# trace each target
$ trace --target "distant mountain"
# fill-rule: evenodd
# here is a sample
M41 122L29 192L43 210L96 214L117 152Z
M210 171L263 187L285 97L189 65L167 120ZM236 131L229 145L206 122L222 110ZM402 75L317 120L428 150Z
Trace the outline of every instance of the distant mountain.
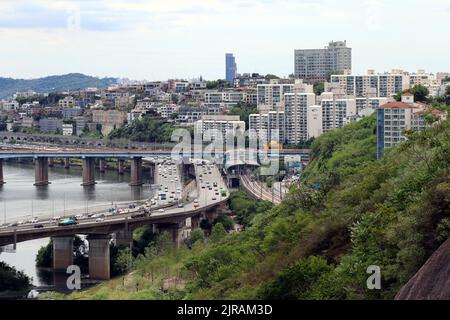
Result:
M32 90L38 93L46 93L70 90L83 89L89 87L105 88L117 82L117 78L99 78L77 73L71 73L71 74L52 76L28 80L20 79L4 78L0 77L0 98L5 98L12 97L17 92Z

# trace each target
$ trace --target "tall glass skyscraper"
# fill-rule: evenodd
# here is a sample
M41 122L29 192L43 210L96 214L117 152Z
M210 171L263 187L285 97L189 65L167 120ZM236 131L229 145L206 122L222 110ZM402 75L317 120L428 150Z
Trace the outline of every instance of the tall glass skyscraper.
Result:
M237 72L237 66L235 60L235 58L232 53L226 53L225 59L226 65L226 81L233 83L231 82L233 82Z

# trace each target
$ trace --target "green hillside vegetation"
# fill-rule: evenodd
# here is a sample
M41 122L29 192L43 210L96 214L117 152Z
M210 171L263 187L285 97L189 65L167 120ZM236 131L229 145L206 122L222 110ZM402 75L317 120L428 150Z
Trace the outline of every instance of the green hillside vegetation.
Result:
M159 143L164 142L170 142L172 134L175 129L173 125L167 122L160 119L156 119L146 116L141 119L137 119L130 123L122 127L115 129L109 133L108 138L111 139L128 139L132 141L143 142L155 142Z
M0 98L10 97L17 92L19 92L31 90L40 93L60 92L70 90L83 89L89 87L105 88L117 82L117 79L113 78L101 78L93 77L77 73L71 73L71 74L51 76L28 80L24 79L0 78Z
M326 133L312 143L312 162L305 170L301 185L294 186L282 204L257 213L246 221L246 231L225 235L220 227L213 229L212 241L205 243L200 239L194 243L191 250L184 248L176 250L154 244L149 246L144 254L135 259L132 272L126 276L127 281L109 282L90 290L65 297L73 299L94 298L119 298L257 299L391 299L433 252L450 235L450 120L446 121L422 132L409 134L409 141L387 151L381 160L375 160L375 115L343 128ZM366 286L367 275L366 270L371 265L381 266L382 290L368 290ZM242 195L232 198L231 208L244 214ZM233 202L237 199L242 203L238 206Z

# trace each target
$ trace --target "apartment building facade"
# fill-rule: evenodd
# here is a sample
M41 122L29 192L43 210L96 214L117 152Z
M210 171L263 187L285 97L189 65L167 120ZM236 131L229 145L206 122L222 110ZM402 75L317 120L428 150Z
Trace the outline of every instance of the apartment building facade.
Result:
M239 116L221 115L205 115L207 116L202 116L201 120L195 121L194 132L198 134L204 135L208 130L210 134L214 135L214 132L217 132L222 135L224 141L228 140L228 135L236 136L240 131L240 134L244 134L246 129L245 121L241 121Z
M326 81L329 75L334 72L338 74L345 73L351 73L352 65L352 49L348 47L346 41L331 41L328 46L323 49L298 49L294 51L294 62L295 68L294 73L296 78L303 79L309 83L313 83L322 81Z
M271 111L284 111L285 107L285 95L291 93L313 93L313 86L305 83L301 80L297 80L293 83L285 83L279 80L271 80L270 84L263 84L257 85L257 105L258 111L263 113Z
M402 97L401 101L389 102L381 106L377 110L377 158L381 158L384 154L384 150L399 144L403 141L407 140L405 133L406 130L421 130L432 125L432 122L428 122L426 119L427 115L435 117L434 121L439 121L444 119L447 117L447 113L433 108L429 105L414 102L414 96L409 93L405 93Z
M307 127L308 119L308 107L315 105L315 94L311 93L289 93L285 95L285 129L286 127L285 137L286 141L290 144L297 144L303 141L308 140L308 125Z

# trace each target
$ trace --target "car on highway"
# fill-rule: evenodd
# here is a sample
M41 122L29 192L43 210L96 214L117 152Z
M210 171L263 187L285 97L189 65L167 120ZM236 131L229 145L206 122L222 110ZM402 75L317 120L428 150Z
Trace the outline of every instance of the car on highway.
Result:
M162 208L157 211L161 213L164 212L164 208L163 210Z
M184 204L183 203L179 203L178 206L178 208L183 208L184 206Z
M30 218L29 223L33 223L31 224L39 222L39 219L36 217L35 217L31 219Z
M194 201L193 205L195 208L200 206L199 205L199 204L197 199L195 200Z
M16 222L12 223L11 223L7 226L10 227L17 227L18 225L18 223Z
M95 222L97 222L97 223L105 221L105 218L100 217L96 219Z
M136 212L132 214L131 217L131 218L135 219L136 218L141 218L146 216L145 212Z
M61 220L58 222L58 226L67 226L79 224L78 223L76 220L69 218Z
M84 217L84 215L80 214L78 214L74 217L78 220L85 218Z
M44 225L42 224L34 224L34 226L33 226L35 229L44 228Z
M212 198L213 202L214 201L218 199L215 197Z

